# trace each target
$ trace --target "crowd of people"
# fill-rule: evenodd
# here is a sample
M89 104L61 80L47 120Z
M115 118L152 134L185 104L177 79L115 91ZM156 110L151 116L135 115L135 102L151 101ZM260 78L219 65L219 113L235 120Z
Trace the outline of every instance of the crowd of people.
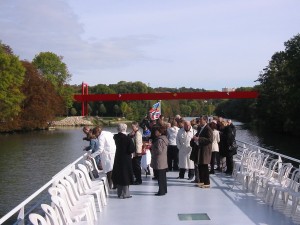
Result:
M106 173L109 185L111 189L117 189L117 193L118 197L124 199L132 197L129 190L129 185L138 185L142 184L142 167L148 176L151 167L153 171L153 179L158 181L158 192L154 195L161 196L167 194L167 177L166 175L168 171L178 171L178 175L177 179L184 179L187 171L187 179L194 183L196 187L205 188L210 188L210 175L221 171L231 176L233 168L233 155L237 153L233 151L231 147L235 141L236 130L230 119L226 120L220 117L213 117L201 116L190 121L185 120L178 115L166 121L162 115L156 120L151 120L146 116L141 123L135 122L131 122L131 131L127 133L127 125L123 123L118 124L117 129L117 134L102 130L99 126L92 129L84 127L83 131L86 135L85 140L89 141L89 146L83 150L90 152L89 156L94 158L99 169Z

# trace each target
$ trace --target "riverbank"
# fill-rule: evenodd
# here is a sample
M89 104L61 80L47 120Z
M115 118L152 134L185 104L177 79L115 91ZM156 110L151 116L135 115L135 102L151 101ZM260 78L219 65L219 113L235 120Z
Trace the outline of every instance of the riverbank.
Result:
M60 120L53 121L50 126L50 127L63 126L94 126L98 125L105 126L113 126L121 122L124 123L131 123L132 121L124 119L126 118L114 117L99 117L85 116L87 117L81 116L69 116L71 117L67 117Z

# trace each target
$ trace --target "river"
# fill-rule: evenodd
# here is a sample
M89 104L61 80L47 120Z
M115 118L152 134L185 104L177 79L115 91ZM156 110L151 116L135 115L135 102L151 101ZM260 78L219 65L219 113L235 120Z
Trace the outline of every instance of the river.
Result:
M85 136L84 135L81 128L59 128L52 131L37 131L26 133L0 135L0 177L1 181L0 196L0 218L24 200L47 182L58 172L67 165L72 162L83 154L82 149L89 144L81 139ZM286 137L278 135L271 135L267 133L257 133L244 128L241 123L236 122L237 130L237 139L245 141L295 158L300 159L300 140L296 138ZM116 132L116 127L104 128L109 131Z

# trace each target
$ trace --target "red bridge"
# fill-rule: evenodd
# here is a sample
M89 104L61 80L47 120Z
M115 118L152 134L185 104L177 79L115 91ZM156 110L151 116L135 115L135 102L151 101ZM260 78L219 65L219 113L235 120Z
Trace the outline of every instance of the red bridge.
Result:
M74 95L74 100L82 102L82 116L88 115L87 109L88 109L87 105L89 101L121 101L144 100L165 100L188 99L250 99L258 97L258 92L254 91L244 91L222 92L215 91L209 92L186 92L164 93L134 93L128 94L130 93L124 94L88 94L88 86L86 83L82 83L82 94Z

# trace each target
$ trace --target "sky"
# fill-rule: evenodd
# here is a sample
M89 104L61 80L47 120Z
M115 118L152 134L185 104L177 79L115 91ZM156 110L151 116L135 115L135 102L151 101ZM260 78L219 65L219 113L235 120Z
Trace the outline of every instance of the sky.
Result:
M80 84L84 82L91 86L98 84L115 84L121 81L133 82L140 81L152 87L189 88L203 88L207 90L220 90L225 87L231 88L250 87L259 84L256 80L275 52L284 51L284 43L300 32L300 0L294 0L183 0L84 0L0 0L0 40L11 47L16 55L22 60L32 61L35 56L41 52L52 52L62 57L72 76L70 84Z

